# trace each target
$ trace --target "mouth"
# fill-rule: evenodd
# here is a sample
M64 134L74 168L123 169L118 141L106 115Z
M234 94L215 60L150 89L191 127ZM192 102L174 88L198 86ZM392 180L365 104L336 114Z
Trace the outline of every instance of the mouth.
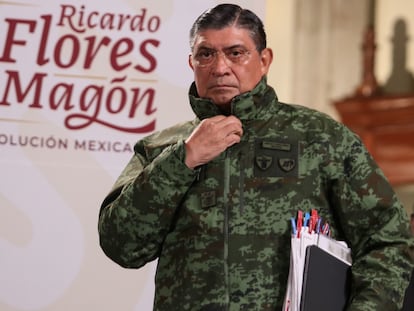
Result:
M214 90L220 90L233 89L236 87L232 85L222 84L214 84L209 87L209 89Z

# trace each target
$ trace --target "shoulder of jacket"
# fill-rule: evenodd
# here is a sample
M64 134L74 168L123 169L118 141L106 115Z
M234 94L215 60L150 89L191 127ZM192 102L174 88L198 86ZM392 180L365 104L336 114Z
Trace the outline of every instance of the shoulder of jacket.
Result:
M135 145L135 151L141 153L140 151L152 149L163 149L168 146L176 143L187 138L191 133L197 124L198 120L194 119L196 120L181 122L171 126L155 132L139 140Z
M322 112L313 108L295 104L288 104L279 102L282 112L290 115L294 120L308 125L312 127L317 127L323 130L329 129L332 131L348 132L349 130L345 125L331 116L324 112Z

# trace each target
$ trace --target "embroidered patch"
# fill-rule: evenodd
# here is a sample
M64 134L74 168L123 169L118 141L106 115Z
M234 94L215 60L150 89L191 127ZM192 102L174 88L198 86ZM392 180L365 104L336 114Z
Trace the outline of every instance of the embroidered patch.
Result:
M295 159L287 158L281 158L277 160L279 161L278 162L279 166L283 171L288 172L292 171L296 166L296 162Z
M291 144L289 143L276 142L268 141L262 141L262 145L261 143L263 149L268 149L286 151L290 151L291 149Z
M299 160L298 141L260 139L255 140L254 173L254 177L298 177L298 168Z
M257 155L255 159L257 167L264 171L268 169L272 164L273 163L273 159L271 156L261 155Z
M201 193L201 206L202 208L206 208L211 207L216 205L216 195L215 191L209 191L207 192Z

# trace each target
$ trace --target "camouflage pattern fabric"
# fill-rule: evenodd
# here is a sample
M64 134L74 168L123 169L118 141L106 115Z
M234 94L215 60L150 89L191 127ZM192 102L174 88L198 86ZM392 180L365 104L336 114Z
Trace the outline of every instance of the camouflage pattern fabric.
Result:
M190 101L197 118L193 121L177 125L144 138L135 145L135 154L102 204L98 225L102 250L114 261L125 268L138 268L158 258L154 310L254 311L281 310L288 276L291 232L290 219L298 210L309 211L314 208L333 227L333 237L347 242L353 253L352 281L353 285L348 310L375 311L399 310L413 265L413 242L410 238L407 215L389 184L357 136L341 124L321 113L307 108L279 102L274 91L263 79L254 90L236 97L232 104L233 114L242 120L244 131L241 142L231 147L213 161L194 170L186 168L184 141L201 120L221 113L214 104L197 96L194 84L190 88Z

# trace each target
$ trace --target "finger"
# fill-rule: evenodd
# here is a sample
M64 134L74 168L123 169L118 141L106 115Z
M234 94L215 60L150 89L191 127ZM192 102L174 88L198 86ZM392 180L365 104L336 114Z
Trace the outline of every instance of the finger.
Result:
M227 119L227 117L223 115L217 115L215 116L204 120L212 123L218 123L222 121L223 120Z
M226 148L238 143L241 141L241 136L236 134L230 134L232 135L228 135L225 139L226 144Z
M242 124L240 120L236 117L232 115L230 116L215 116L218 117L222 117L224 118L219 118L215 119L211 118L215 123L220 124L239 124L241 126Z
M240 122L232 122L232 123L226 124L222 129L223 134L227 136L228 135L230 135L235 134L239 136L242 136L243 132L243 128Z

